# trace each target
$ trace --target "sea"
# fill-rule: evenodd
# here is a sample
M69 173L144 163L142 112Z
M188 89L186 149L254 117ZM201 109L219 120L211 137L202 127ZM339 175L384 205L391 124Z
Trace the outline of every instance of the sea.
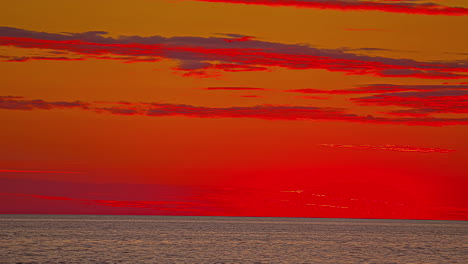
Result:
M180 263L195 264L266 264L287 263L296 264L329 263L468 263L468 221L388 220L291 218L245 217L171 216L117 216L77 215L0 215L0 263L69 264L151 263L158 264Z

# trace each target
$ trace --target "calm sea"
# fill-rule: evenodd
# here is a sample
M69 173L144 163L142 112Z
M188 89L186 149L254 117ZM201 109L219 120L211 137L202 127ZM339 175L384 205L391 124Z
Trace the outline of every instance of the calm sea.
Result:
M141 263L242 264L290 263L294 264L315 263L468 263L468 222L448 221L426 221L331 219L267 218L160 216L106 216L72 215L0 215L0 263Z

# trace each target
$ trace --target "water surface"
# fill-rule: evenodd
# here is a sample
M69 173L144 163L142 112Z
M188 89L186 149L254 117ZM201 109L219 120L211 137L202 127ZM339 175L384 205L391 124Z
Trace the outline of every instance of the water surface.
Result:
M468 222L456 221L378 220L340 219L210 217L166 216L103 216L81 215L0 215L0 263L72 263L137 263L244 264L262 264L291 263L295 264L316 263L468 263Z

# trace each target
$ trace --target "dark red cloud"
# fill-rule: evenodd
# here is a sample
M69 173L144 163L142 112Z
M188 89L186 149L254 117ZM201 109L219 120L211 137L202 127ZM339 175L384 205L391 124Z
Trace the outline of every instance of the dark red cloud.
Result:
M121 61L124 63L129 63L148 62L157 62L162 60L159 58L148 57L140 56L133 57L131 56L86 56L85 59L91 59L106 60L110 60Z
M205 90L267 90L263 88L249 87L206 87Z
M16 57L2 56L3 61L6 62L23 62L37 60L46 60L69 61L76 61L85 60L85 58L79 57L81 58L67 57L62 57L54 56L56 57L34 56L29 56L31 57L26 56Z
M249 41L255 38L251 36L244 36L236 38L224 39L224 41L229 42L242 41L240 42L245 41Z
M24 30L14 28L0 27L0 45L24 48L36 48L73 53L84 57L106 59L124 60L128 62L149 61L156 61L162 59L174 59L181 63L175 68L182 76L203 77L217 77L222 72L261 71L268 71L275 66L290 69L321 69L358 75L370 75L382 77L403 77L433 79L455 79L468 78L463 73L468 71L466 63L458 61L450 62L421 62L408 59L397 59L364 55L352 53L344 49L320 49L298 44L286 44L254 40L244 41L226 42L223 38L181 37L175 37L167 38L159 36L144 37L134 36L123 36L118 38L104 37L105 32L94 32L59 34ZM133 61L129 57L135 58Z
M222 76L222 74L218 72L211 72L203 70L186 70L174 69L177 70L172 73L185 77L202 78L200 79L207 78L217 78Z
M247 107L225 107L221 108L193 106L189 105L180 105L153 103L142 110L144 115L151 116L182 116L202 118L256 118L268 120L300 120L315 119L338 120L347 118L352 119L357 118L350 114L345 114L342 109L299 106L285 106L263 105Z
M198 190L196 186L187 186L152 184L112 183L95 183L50 181L27 179L14 179L0 178L0 213L13 213L26 214L30 213L53 214L131 214L154 215L212 215L213 207L201 201L192 199L193 192Z
M324 107L300 106L268 105L263 105L243 107L207 107L178 104L158 103L108 103L108 107L102 107L103 103L95 103L95 104L79 102L49 102L41 100L26 100L21 98L9 97L3 97L3 106L0 101L0 108L11 110L31 110L38 109L49 110L66 106L71 105L69 108L76 108L89 111L94 111L98 113L118 115L139 115L155 117L170 116L176 116L198 118L252 118L268 120L303 120L360 122L364 123L387 124L422 125L431 126L460 125L468 125L468 118L446 118L424 117L397 117L393 118L372 116L372 115L363 116L359 115L346 113L344 109ZM363 101L368 99L361 98ZM371 101L370 104L376 104Z
M390 31L388 30L382 29L366 28L347 28L344 30L351 31Z
M209 205L192 202L172 201L151 201L129 200L116 200L94 199L84 199L67 197L57 196L38 195L34 194L10 193L0 193L0 195L5 195L22 196L46 200L51 200L64 201L75 202L88 205L106 206L110 207L125 208L140 208L149 209L157 211L169 211L176 212L185 211L192 212L205 213L210 212L203 209L200 209L200 207L206 207Z
M341 148L357 150L374 150L387 151L408 152L431 153L448 153L456 151L451 149L435 148L421 147L410 146L396 145L384 145L380 146L364 145L351 145L331 144L320 144L320 146L332 148Z
M233 72L250 71L267 71L270 69L263 67L253 66L238 64L228 63L225 63L221 64L216 64L206 68L204 69L217 69L229 72Z
M448 90L468 90L468 85L464 84L454 85L450 85L446 84L442 85L406 85L384 84L372 84L349 89L333 90L309 89L310 88L303 89L299 89L285 90L288 92L293 92L311 94L331 94L336 95L359 94L382 93L400 92L407 91L425 91Z
M329 97L325 97L313 96L296 96L296 98L309 99L325 100L330 99Z
M113 107L98 107L94 108L94 110L99 113L111 113L117 115L135 115L140 114L140 110L138 108L134 108L130 107L129 108Z
M20 170L4 169L0 169L0 173L38 173L49 173L66 174L79 174L82 172L64 171L59 171L33 170Z
M309 94L339 94L343 95L344 94L356 94L363 93L367 94L368 93L372 93L365 89L353 89L333 90L323 90L317 89L305 88L303 89L299 89L285 90L288 92L302 93Z
M436 3L417 0L399 1L373 1L351 0L191 0L194 1L227 3L239 4L262 5L276 7L287 6L299 8L328 9L346 11L374 11L391 12L412 14L435 15L461 16L468 15L468 9L461 7L452 7L441 5Z
M89 104L78 101L70 102L63 101L49 102L41 100L28 100L16 97L6 96L0 96L0 109L17 110L25 110L44 109L49 110L47 109L66 108L82 108L82 109L86 108Z
M384 77L406 77L426 79L459 79L468 78L467 75L463 75L447 72L442 71L442 72L431 70L407 69L385 69L374 73L375 76ZM365 75L369 73L365 71L361 73L354 73L359 74Z
M424 117L429 116L432 114L436 113L437 112L433 109L406 109L402 110L394 110L386 112L383 112L390 115L406 117L406 116L411 117Z
M263 96L255 95L240 95L240 97L249 98L259 98Z
M269 71L269 69L265 67L252 66L239 64L227 63L222 63L218 64L210 64L206 66L198 68L185 68L177 67L173 70L184 71L183 76L188 77L209 78L222 76L218 71L233 72L258 71Z
M355 98L350 99L361 105L395 106L407 107L412 109L397 110L388 112L388 113L399 116L426 116L430 114L441 113L449 113L464 114L468 113L468 91L464 90L442 90L440 91L410 92L404 92L381 94L367 97Z

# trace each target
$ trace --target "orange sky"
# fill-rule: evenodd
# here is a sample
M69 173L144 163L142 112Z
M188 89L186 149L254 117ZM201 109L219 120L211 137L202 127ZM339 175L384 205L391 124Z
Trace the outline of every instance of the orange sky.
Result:
M118 0L88 1L31 0L5 3L7 12L0 17L0 118L5 125L0 131L0 182L0 213L56 213L167 214L167 209L152 208L154 201L170 201L184 209L170 214L326 217L449 219L468 220L468 202L464 191L468 184L466 160L468 156L468 100L467 55L468 31L465 1L433 1L442 7L459 7L459 13L425 15L415 11L423 1L408 2L403 13L378 9L356 11L335 0L339 8L272 6L266 0L254 5L221 1ZM161 196L150 194L152 186L175 188ZM187 212L181 202L190 201L199 204ZM141 193L134 191L124 194L126 186L131 190L143 185ZM111 209L105 201L118 201ZM139 200L139 205L125 203ZM370 1L392 5L385 1Z

